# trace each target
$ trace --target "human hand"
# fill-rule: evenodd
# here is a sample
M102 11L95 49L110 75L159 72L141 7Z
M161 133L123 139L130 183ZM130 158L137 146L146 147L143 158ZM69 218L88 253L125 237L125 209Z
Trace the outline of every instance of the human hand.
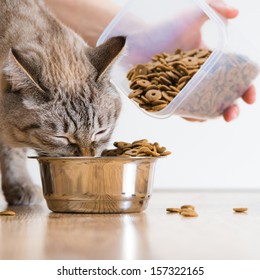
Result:
M209 1L209 6L210 6L221 15L225 18L228 19L232 19L238 16L239 11L235 8L230 6L221 0L215 0L213 1ZM223 117L226 122L229 122L235 119L239 116L240 110L237 104L233 104L223 112ZM256 98L256 92L255 88L252 84L242 96L242 100L246 102L248 104L252 104L255 102ZM197 38L193 41L197 42L199 41L201 45L200 36L200 31L199 31L206 19L205 19L201 21L200 22L198 27L197 25L197 33L195 32ZM190 118L185 118L186 120L191 121L202 121L200 120Z
M214 0L216 1L211 1L209 4L211 7L223 16L228 19L236 18L238 14L238 10L236 8L232 7L225 3L221 0ZM228 108L224 111L223 116L224 120L228 122L233 120L238 117L240 111L238 106L237 104L233 104ZM243 93L242 99L248 104L252 104L255 102L256 98L256 92L255 88L252 84L244 94Z
M224 111L223 116L224 120L228 122L232 121L233 120L239 116L240 110L237 104L234 104L232 105ZM242 99L248 104L252 104L255 102L256 98L256 91L254 86L252 84L242 96Z
M212 1L208 1L209 6L211 6L214 10L220 14L225 18L227 19L231 19L237 17L239 12L235 7L232 7L230 6L222 0L210 0Z
M223 117L226 122L229 122L235 119L239 116L240 110L237 104L233 104L223 112ZM255 102L256 98L256 91L254 86L252 84L242 96L243 101L247 103L248 104L252 104ZM196 122L202 122L202 120L195 119L191 118L183 118L189 121Z
M232 7L225 3L221 0L210 1L209 5L220 14L226 18L228 19L232 19L238 16L238 11L236 8ZM237 104L233 104L223 112L223 117L225 121L229 122L233 120L239 116L240 110ZM242 96L242 99L248 104L252 104L255 102L256 98L256 92L255 88L252 84Z

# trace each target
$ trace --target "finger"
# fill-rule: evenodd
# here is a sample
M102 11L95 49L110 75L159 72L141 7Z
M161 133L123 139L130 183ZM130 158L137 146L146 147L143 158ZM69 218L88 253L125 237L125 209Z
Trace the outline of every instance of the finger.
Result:
M239 116L239 111L240 113L239 107L235 104L233 104L233 105L229 107L229 108L224 111L223 116L225 121L228 122L229 122L235 119Z
M235 7L230 6L222 1L214 1L208 4L220 14L224 17L228 19L231 19L237 17L239 12L238 9L234 8Z
M247 104L251 104L255 103L256 99L256 91L254 86L252 84L248 89L243 95L242 98Z

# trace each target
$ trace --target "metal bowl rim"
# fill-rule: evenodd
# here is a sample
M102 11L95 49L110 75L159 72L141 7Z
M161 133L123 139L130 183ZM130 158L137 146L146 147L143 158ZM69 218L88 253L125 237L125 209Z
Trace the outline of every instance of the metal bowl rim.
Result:
M105 156L92 157L84 156L80 156L74 157L76 156L68 157L50 157L32 156L28 156L29 159L46 160L93 160L98 159L96 160L104 159L123 160L127 159L128 160L134 160L132 161L144 159L155 160L163 158L167 158L165 156L157 157L152 157L146 156L148 157L141 156L143 157L138 157L116 156L109 156L103 157Z

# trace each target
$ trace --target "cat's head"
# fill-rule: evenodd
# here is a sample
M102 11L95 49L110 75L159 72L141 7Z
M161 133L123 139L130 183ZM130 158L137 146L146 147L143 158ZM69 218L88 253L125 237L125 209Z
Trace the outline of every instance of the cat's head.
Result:
M35 49L32 45L22 49L12 49L4 71L8 86L1 98L2 128L2 132L5 142L12 146L29 147L35 149L39 155L62 156L99 155L109 141L121 108L121 101L118 93L110 83L109 70L114 61L118 56L125 44L125 37L118 36L110 39L96 48L91 48L77 41L73 46L66 49L57 46L48 51L43 49L39 46Z

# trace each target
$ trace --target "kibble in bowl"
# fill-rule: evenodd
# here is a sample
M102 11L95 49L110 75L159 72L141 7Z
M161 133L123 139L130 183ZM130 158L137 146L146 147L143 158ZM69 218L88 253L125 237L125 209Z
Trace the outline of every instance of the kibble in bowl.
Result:
M105 150L102 152L102 156L118 156L137 157L161 157L170 155L172 153L169 151L167 151L167 148L162 146L157 142L151 143L149 143L147 139L140 139L142 140L137 140L131 143L127 142L120 141L114 143L115 149L109 149Z

